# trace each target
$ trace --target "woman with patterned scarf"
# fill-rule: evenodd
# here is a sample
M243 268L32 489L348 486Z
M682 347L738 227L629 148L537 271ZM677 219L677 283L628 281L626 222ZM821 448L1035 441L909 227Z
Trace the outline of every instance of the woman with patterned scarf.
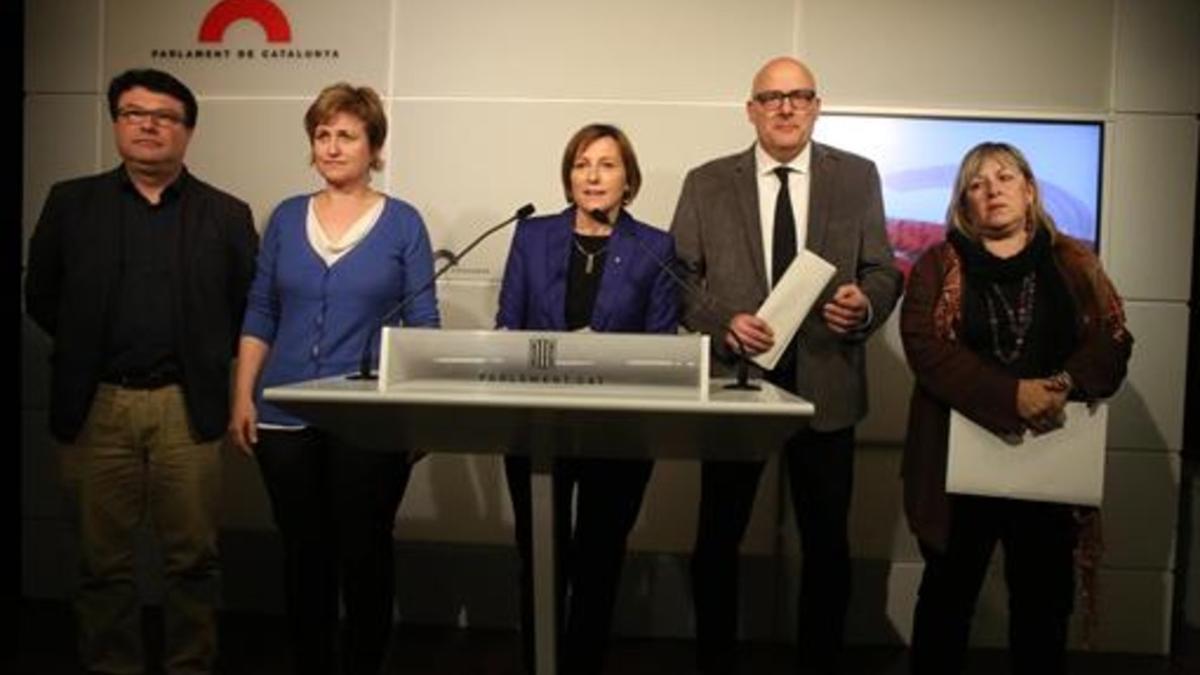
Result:
M1113 395L1124 379L1133 341L1125 326L1121 300L1089 246L1059 232L1044 209L1033 172L1019 149L1003 143L983 143L970 150L960 166L948 212L947 240L924 253L911 272L901 316L902 342L915 377L902 467L906 514L926 563L915 612L910 666L913 674L963 672L972 615L996 542L1003 544L1010 613L1009 644L1013 673L1064 673L1067 632L1073 605L1076 563L1081 568L1085 590L1091 588L1100 546L1097 510L1047 502L946 494L945 484L950 409L999 435L1051 432L1060 426L1066 400L1092 401Z

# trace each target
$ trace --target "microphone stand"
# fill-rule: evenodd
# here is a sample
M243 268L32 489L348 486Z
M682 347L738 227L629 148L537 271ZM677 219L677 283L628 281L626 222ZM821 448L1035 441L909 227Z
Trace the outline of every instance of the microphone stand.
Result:
M749 361L745 344L737 334L727 325L723 325L724 336L731 336L738 346L736 352L737 358L736 381L723 387L728 390L751 391L757 391L762 390L760 386L749 381ZM646 255L650 257L657 265L663 271L681 288L701 300L701 307L710 312L713 312L705 303L706 294L685 279L681 277L667 264L660 260L656 254L639 239L634 234L633 239ZM605 212L598 208L590 210L587 214L599 223L612 226ZM674 262L679 263L678 258Z
M375 324L372 331L367 334L360 360L359 372L348 376L348 380L362 380L373 381L379 378L371 369L371 348L373 344L373 336L377 334L381 335L383 327L392 319L403 312L414 300L434 285L439 278L452 268L457 266L461 259L492 234L516 221L527 218L534 213L535 208L532 203L527 203L516 211L513 215L482 233L456 254L450 253L445 265L436 272L427 282L414 292L405 296L401 301L382 316Z
M730 328L726 325L725 330L725 334L732 337L738 346L737 355L737 359L736 378L734 383L725 385L724 388L730 390L755 391L761 390L760 385L749 383L749 366L750 362L746 352L746 348L743 342L737 334Z

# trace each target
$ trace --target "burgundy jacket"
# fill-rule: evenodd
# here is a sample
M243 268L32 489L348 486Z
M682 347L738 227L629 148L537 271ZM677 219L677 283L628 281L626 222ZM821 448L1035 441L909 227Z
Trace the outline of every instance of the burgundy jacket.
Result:
M945 488L950 407L997 434L1022 433L1025 428L1016 408L1017 379L958 341L962 331L962 272L960 256L947 241L924 252L911 271L901 312L901 333L906 356L915 377L902 464L905 509L910 528L921 542L943 549L949 531L950 504ZM1075 383L1072 398L1095 400L1112 396L1124 379L1133 340L1126 328L1121 300L1093 252L1085 244L1060 233L1053 244L1054 261L1076 306L1078 346L1062 366Z

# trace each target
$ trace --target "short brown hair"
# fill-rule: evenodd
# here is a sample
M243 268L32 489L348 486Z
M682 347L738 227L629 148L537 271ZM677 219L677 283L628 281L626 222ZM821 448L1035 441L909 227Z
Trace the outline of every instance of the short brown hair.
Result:
M565 198L568 203L573 203L571 187L571 174L576 157L593 143L602 138L612 138L618 145L625 171L627 184L622 204L632 203L640 188L642 178L635 151L626 135L618 127L609 124L593 123L582 128L573 135L564 151L561 168L561 176Z
M388 124L382 101L377 93L369 86L355 87L345 82L340 82L324 88L309 107L304 118L304 124L310 143L314 140L316 128L339 113L347 113L362 120L366 129L369 144L372 154L371 169L381 170L384 165L379 153L386 139Z
M946 216L947 222L972 240L978 240L978 233L971 219L967 193L972 179L979 171L984 161L990 158L1013 166L1020 172L1032 189L1033 195L1027 215L1027 225L1032 233L1041 228L1047 229L1052 241L1057 238L1057 229L1054 220L1044 207L1040 190L1030 164L1018 148L1004 142L983 142L973 147L965 156L959 168Z

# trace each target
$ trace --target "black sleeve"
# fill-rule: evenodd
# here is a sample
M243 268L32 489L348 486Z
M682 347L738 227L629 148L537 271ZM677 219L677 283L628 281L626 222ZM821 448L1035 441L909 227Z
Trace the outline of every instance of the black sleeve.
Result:
M29 244L24 286L25 311L32 320L51 337L55 335L58 316L63 269L61 245L61 232L65 200L60 185L55 185L43 205L42 211Z
M234 327L233 336L232 353L236 354L238 339L240 335L250 286L254 278L259 240L250 208L244 202L236 201L230 210L228 227L229 237L229 255L228 266L229 282L227 286L229 290L228 306L231 318L230 325Z

